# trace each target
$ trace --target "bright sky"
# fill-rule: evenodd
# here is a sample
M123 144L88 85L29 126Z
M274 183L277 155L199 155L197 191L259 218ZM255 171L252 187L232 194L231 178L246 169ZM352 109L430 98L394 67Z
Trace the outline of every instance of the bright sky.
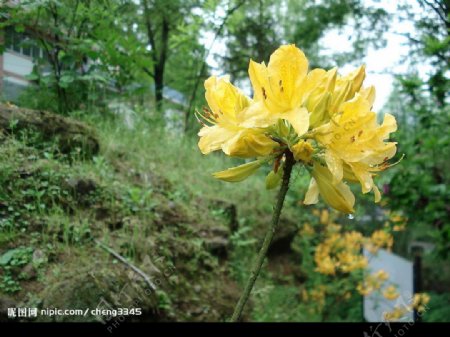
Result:
M393 84L394 78L393 74L404 73L407 69L407 64L401 64L402 57L408 54L409 49L406 43L406 38L398 34L400 33L411 32L415 29L410 21L400 21L394 15L389 30L384 34L387 41L386 47L375 50L369 50L366 57L360 62L366 64L366 70L367 74L364 84L365 86L374 85L376 89L377 95L374 106L374 111L379 111L388 100ZM330 55L348 46L349 42L347 36L353 33L349 30L339 33L336 29L327 33L322 39L321 46L328 46L321 51L321 55ZM226 54L226 48L222 42L218 39L213 43L214 34L211 32L205 32L202 41L208 48L212 45L211 51L207 59L209 65L213 74L219 76L225 75L217 62L213 56ZM382 7L390 13L395 13L397 9L397 1L382 0L383 1L365 0L369 5ZM339 69L340 73L344 74L354 69L356 65L347 65ZM219 9L215 15L222 18L225 13L223 9ZM415 10L421 10L417 4Z

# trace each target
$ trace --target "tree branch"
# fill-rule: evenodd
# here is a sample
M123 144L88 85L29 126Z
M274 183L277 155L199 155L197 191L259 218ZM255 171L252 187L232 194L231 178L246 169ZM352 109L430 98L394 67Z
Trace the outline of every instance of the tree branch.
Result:
M149 287L151 289L156 291L156 287L150 279L151 278L140 269L128 261L122 256L109 247L104 244L100 241L95 239L95 242L103 249L108 252L125 265L132 270L137 274L142 277Z

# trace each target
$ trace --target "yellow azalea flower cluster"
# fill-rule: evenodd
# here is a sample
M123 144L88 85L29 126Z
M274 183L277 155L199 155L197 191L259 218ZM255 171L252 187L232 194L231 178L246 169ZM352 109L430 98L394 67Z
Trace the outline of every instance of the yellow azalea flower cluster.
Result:
M360 253L363 237L361 233L354 231L344 233L334 232L332 231L327 233L325 240L316 247L314 258L316 265L316 271L322 274L329 275L335 275L337 271L344 273L348 273L357 269L364 269L368 263L367 258Z
M317 311L321 311L324 306L325 306L325 302L327 293L327 288L326 286L321 284L314 288L310 290L303 289L301 293L302 301L307 302L312 302L313 305L309 307L310 313L316 312Z
M378 230L373 232L370 238L365 241L365 248L372 254L376 254L380 248L387 248L387 250L391 250L393 245L393 236L389 233L383 230Z
M360 282L356 288L359 293L364 296L368 296L369 295L373 292L379 290L385 282L386 281L388 280L389 274L383 270L380 270L376 272L368 275L364 278L364 282Z
M299 230L300 235L304 237L311 236L315 234L314 228L308 223L304 223L302 227L300 231Z
M407 305L396 305L392 311L387 312L383 312L384 320L389 321L398 321L409 312L414 311L412 310L417 310L417 312L422 313L427 310L427 304L429 303L430 297L427 293L418 293L413 296L411 303Z
M392 213L394 214L390 214L390 221L394 224L392 230L395 232L403 231L406 229L406 225L408 220L407 218L402 216L399 214L398 214Z
M374 191L376 203L380 200L380 193L373 180L376 173L388 167L387 161L396 154L396 142L386 142L390 133L396 131L396 120L391 114L385 114L382 125L377 122L377 114L371 110L375 96L375 88L362 86L365 76L364 65L344 76L338 75L336 68L327 71L322 69L309 69L308 61L303 52L294 45L283 45L272 54L268 64L249 61L249 75L254 94L252 98L248 97L239 89L231 84L228 77L210 77L205 82L205 96L209 107L195 114L204 127L200 130L199 148L204 155L219 149L229 156L244 158L257 158L257 160L225 171L214 173L215 178L235 183L245 179L267 163L274 162L274 168L266 182L268 188L274 188L281 178L277 170L289 152L297 162L303 164L311 174L311 181L303 204L317 204L319 195L333 208L346 213L354 213L355 198L346 182L360 183L363 193Z
M418 293L414 295L412 303L412 307L418 311L420 313L425 311L428 303L429 303L430 299L430 297L428 294L424 293Z
M393 300L397 299L400 295L397 290L397 289L394 285L390 285L384 289L383 292L383 296L388 300Z
M400 320L403 316L409 312L408 308L404 306L395 306L393 310L388 312L384 312L383 315L383 319L386 321L396 321Z

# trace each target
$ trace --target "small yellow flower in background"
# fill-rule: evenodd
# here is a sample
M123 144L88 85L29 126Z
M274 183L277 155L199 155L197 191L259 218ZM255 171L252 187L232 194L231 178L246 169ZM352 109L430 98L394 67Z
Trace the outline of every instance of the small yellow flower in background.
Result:
M317 263L316 271L317 271L322 274L329 275L335 275L336 269L336 265L334 261L328 256L327 256L322 259L320 259L316 258L316 265Z
M400 306L396 306L392 311L383 313L383 317L385 321L394 321L399 320L409 311L407 308Z
M327 291L327 289L325 285L320 285L310 291L309 293L309 297L319 308L319 309L323 307L325 304L325 299Z
M366 296L370 295L375 289L372 287L365 284L361 282L357 285L356 289L361 295Z
M406 228L405 224L401 225L394 225L392 230L395 232L404 231Z
M325 209L320 213L320 223L324 225L328 224L329 220L329 211Z
M310 236L314 234L315 234L314 228L308 223L304 223L302 228L300 232L301 235L306 236Z
M430 297L428 294L424 293L418 293L414 295L412 302L412 307L418 311L419 312L423 312L426 310L426 306L429 302L430 301Z
M380 248L385 248L389 250L392 248L393 244L393 239L392 235L383 230L376 230L378 231L373 232L371 237L370 239L366 241L365 247L370 253L375 254L377 253Z
M334 223L330 223L332 224L328 224L326 228L327 233L335 233L340 231L342 227L342 226L339 225Z
M395 232L403 231L406 229L406 225L408 220L407 218L402 216L398 214L394 214L390 216L390 220L394 223L394 227L393 225L392 229Z
M367 258L360 253L363 240L364 239L361 233L354 231L348 232L343 234L339 232L340 228L341 227L337 226L338 230L331 232L326 232L326 236L325 240L317 245L314 258L316 265L316 271L325 275L335 275L336 272L349 273L355 270L362 270L366 268L368 264ZM333 226L334 224L329 225Z
M381 269L382 270L377 271L374 275L375 278L381 281L385 281L389 278L389 274L385 271Z
M378 272L375 273L366 275L363 282L362 282L358 285L357 290L361 295L366 296L376 291L379 291L383 284L387 278L387 273L383 272L382 273Z
M384 298L385 298L389 300L394 300L398 298L399 296L399 294L396 287L392 285L390 285L383 290L383 294Z

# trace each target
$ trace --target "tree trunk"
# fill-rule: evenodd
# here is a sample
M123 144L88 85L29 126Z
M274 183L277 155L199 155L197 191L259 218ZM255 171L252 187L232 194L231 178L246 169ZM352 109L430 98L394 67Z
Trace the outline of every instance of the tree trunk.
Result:
M162 112L163 102L164 75L165 70L165 66L167 59L167 55L169 35L169 31L170 29L168 20L164 16L162 23L161 49L159 54L158 61L154 67L154 71L155 93L156 107L158 112Z
M63 153L70 153L78 148L84 156L89 157L98 153L99 149L99 142L94 130L86 124L67 117L62 116L45 111L20 108L13 105L0 104L0 130L8 134L13 134L21 130L31 130L41 135L43 139L47 140L56 139L59 149Z

